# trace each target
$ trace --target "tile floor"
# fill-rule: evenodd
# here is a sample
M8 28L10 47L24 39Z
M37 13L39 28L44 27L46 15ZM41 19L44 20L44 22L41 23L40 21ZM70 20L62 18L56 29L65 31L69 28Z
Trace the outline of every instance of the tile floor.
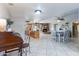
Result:
M66 42L57 42L52 38L55 38L48 34L47 35L41 34L40 39L35 39L31 38L30 41L30 53L28 52L27 56L79 56L79 42L78 38L74 38L73 40L73 37L70 41ZM11 55L15 56L16 54L15 53L17 52L12 52L7 55L11 56ZM25 56L25 54L22 55Z

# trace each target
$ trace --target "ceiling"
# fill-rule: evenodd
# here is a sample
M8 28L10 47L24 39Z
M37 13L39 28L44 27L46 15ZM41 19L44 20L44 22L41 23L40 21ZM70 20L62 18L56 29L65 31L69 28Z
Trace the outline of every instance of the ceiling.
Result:
M79 7L79 4L77 3L13 3L12 5L7 3L8 4L4 4L7 6L9 13L12 19L13 18L21 18L28 19L32 19L36 16L35 15L34 11L38 9L42 10L42 13L39 15L41 19L48 19L52 18L56 16L61 16L62 14L71 10Z

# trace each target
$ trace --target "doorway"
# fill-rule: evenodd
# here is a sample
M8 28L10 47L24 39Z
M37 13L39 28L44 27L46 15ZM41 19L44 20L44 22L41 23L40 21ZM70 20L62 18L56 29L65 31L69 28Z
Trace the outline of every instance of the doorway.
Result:
M78 26L79 28L79 23L77 23L73 22L72 26L72 30L73 34L72 32L73 36L74 37L78 37L78 31L79 33Z

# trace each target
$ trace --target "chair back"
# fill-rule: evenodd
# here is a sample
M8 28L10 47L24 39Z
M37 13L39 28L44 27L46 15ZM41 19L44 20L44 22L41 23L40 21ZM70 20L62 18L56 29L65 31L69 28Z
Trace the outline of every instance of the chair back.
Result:
M68 40L70 36L70 32L71 31L67 30L66 29L64 37L66 41L67 40Z

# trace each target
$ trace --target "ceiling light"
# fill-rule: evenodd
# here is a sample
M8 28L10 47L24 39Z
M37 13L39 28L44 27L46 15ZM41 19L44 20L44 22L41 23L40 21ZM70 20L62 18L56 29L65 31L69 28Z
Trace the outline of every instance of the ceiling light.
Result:
M40 10L35 10L35 14L39 14L43 11Z
M62 20L57 20L58 23L62 22L60 21Z

